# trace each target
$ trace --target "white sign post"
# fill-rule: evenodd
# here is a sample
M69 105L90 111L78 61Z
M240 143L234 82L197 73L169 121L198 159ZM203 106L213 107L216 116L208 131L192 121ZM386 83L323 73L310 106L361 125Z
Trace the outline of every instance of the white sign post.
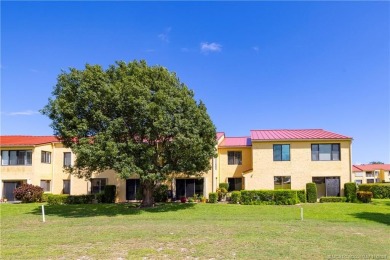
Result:
M45 222L45 216L44 205L41 206L42 210L42 221Z

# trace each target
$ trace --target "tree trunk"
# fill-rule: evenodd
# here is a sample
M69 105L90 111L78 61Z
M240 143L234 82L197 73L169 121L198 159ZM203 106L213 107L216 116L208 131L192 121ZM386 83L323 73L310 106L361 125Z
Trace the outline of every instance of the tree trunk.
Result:
M153 207L154 205L154 199L153 194L154 186L153 182L149 181L146 181L142 183L142 191L143 195L142 198L142 202L140 206L142 208L149 207Z

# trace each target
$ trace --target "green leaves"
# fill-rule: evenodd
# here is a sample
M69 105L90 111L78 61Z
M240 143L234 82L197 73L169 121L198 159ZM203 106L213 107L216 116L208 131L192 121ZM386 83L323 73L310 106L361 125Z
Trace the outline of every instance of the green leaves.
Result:
M203 103L194 101L194 93L184 84L179 80L175 74L160 66L149 67L145 61L135 61L128 63L120 61L105 70L99 65L86 65L83 71L72 67L68 72L64 71L58 76L57 83L52 93L52 97L41 112L51 119L54 133L60 137L66 146L71 148L76 155L75 165L70 170L73 174L89 178L93 172L99 172L109 169L115 170L123 179L136 174L140 176L141 180L154 182L166 179L169 174L176 172L191 174L197 174L207 171L210 166L210 160L216 153L215 127L212 122Z

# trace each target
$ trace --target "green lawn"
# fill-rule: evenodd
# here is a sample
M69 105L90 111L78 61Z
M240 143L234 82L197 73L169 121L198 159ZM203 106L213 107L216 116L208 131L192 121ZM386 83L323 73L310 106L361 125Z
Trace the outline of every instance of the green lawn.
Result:
M161 205L151 209L139 209L129 205L80 205L46 206L46 223L41 222L40 204L1 204L1 259L162 259L235 259L314 259L339 258L347 256L356 257L373 256L390 258L390 200L375 200L372 204L329 203L325 204L304 204L304 221L300 220L300 206L250 206L223 204L171 204Z

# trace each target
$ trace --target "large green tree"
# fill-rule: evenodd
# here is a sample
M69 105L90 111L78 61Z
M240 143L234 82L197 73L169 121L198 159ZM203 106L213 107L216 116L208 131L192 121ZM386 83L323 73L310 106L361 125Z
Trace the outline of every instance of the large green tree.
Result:
M153 205L153 191L157 183L166 180L170 174L181 173L189 175L201 175L210 169L210 159L215 156L216 130L203 103L194 100L194 94L175 74L160 66L148 66L145 61L134 61L129 63L117 62L105 70L99 65L86 65L83 71L73 68L60 74L48 103L41 112L51 118L53 131L62 141L65 146L71 148L76 156L75 164L69 168L69 172L79 177L90 178L93 173L97 173L113 168L123 179L136 175L140 177L143 193L142 206L147 207Z

